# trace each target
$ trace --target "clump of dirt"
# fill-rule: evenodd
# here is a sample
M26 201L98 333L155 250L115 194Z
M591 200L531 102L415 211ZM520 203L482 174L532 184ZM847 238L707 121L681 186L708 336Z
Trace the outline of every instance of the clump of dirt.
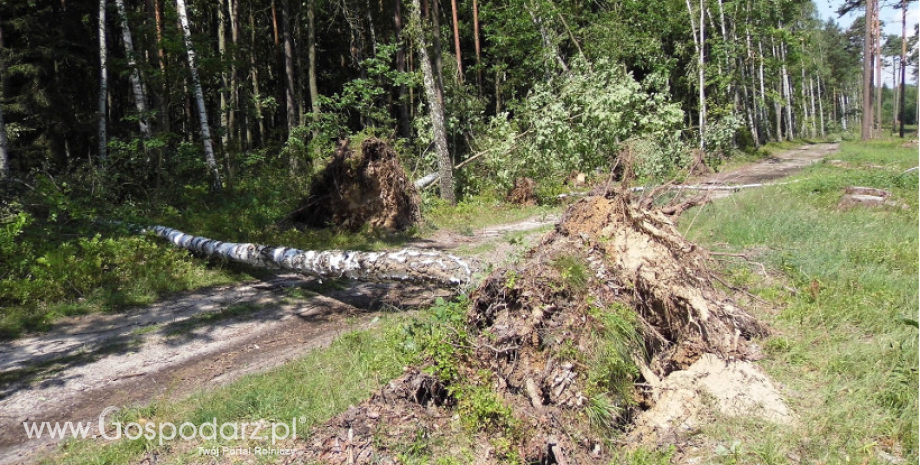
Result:
M499 463L513 459L542 464L607 463L614 454L609 428L626 429L641 410L651 408L659 397L638 386L665 386L661 378L692 366L705 356L727 363L759 356L752 339L768 331L711 283L706 253L681 237L666 213L642 210L630 202L627 193L589 197L572 205L557 226L517 264L492 272L472 295L465 322L443 346L456 348L452 357L432 356L424 366L411 368L370 399L316 429L308 456L328 463L398 463L398 456L422 438L428 455L460 455L466 462ZM467 444L468 451L439 448L438 444ZM470 423L480 425L471 433Z
M891 193L885 190L876 188L852 186L845 188L844 194L838 203L838 209L845 210L858 206L873 207L883 207L887 206L905 209L909 208L906 204L890 199Z
M332 161L316 176L311 184L310 192L302 207L289 215L282 221L282 225L302 225L313 228L334 227L351 230L356 230L368 225L375 229L392 230L404 230L420 221L420 196L401 165L394 150L383 140L372 138L362 142L360 153L353 151L347 140L340 143L334 154Z
M514 185L508 193L506 197L506 201L512 204L527 206L534 206L538 203L538 199L535 193L536 183L534 179L527 177L522 177L515 180Z

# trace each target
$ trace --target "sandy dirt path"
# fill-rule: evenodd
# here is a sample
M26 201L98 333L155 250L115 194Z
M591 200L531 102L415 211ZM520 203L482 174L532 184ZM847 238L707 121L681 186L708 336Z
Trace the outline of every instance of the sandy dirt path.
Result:
M338 281L333 285L295 274L276 274L260 280L196 290L169 298L155 304L112 315L92 315L64 319L47 333L19 339L0 346L0 465L31 462L56 446L57 440L28 438L22 423L95 421L106 406L139 406L158 400L182 398L195 391L225 384L246 374L268 370L328 344L344 332L370 327L381 312L410 310L430 304L435 298L453 295L455 290L404 284ZM455 250L457 254L495 265L522 249L559 218L545 215L518 222L486 228L467 236L439 230L433 237L408 244L413 247ZM508 233L522 234L527 240L505 241ZM490 253L465 253L478 245Z

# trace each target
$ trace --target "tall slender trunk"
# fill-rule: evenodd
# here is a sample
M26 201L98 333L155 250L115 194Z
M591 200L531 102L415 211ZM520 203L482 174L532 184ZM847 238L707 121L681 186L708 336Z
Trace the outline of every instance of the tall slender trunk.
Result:
M805 70L802 66L801 71L800 91L801 97L802 116L800 127L800 134L803 138L808 132L808 125L812 115L809 115L809 111L807 95L806 80Z
M297 124L295 89L294 78L293 51L290 29L290 19L289 0L281 0L281 26L283 37L283 44L285 75L285 89L287 117L288 137L290 137ZM296 158L291 158L291 168L296 169Z
M793 106L792 97L792 85L790 75L787 68L786 61L786 49L785 42L781 40L780 44L782 79L783 77L783 91L785 99L786 133L786 139L792 141L795 137L792 107Z
M107 158L107 96L108 92L106 26L106 0L99 0L98 33L99 39L100 72L98 106L98 158L104 162Z
M452 204L456 203L454 191L453 168L448 149L444 120L442 93L438 90L435 75L428 54L424 29L422 25L420 14L421 9L419 0L412 0L412 7L410 13L411 28L418 52L423 76L423 82L428 101L429 112L432 122L434 141L438 156L441 197Z
M906 61L905 63L907 42L906 34L907 26L907 0L901 0L902 18L902 48L900 58L900 101L901 101L899 118L899 135L902 140L905 136L905 117L906 105L904 104L905 100L905 87Z
M479 34L478 0L472 0L473 12L474 43L476 57L477 75L477 84L478 94L480 97L483 95L482 84L481 54L481 50Z
M220 191L222 187L222 180L214 153L208 121L208 116L197 68L195 61L195 53L185 4L185 0L176 0L177 11L182 29L189 67L190 76L192 81L193 91L197 106L206 164L213 177L212 186L215 191Z
M230 144L229 119L229 93L230 87L227 63L228 63L226 41L226 12L228 0L218 0L217 27L218 50L220 59L220 77L221 87L219 93L219 116L221 131L221 146L225 152Z
M762 40L758 37L758 49L759 57L758 68L760 99L762 106L764 126L767 131L767 140L775 140L770 133L769 114L768 116L767 101L765 91L764 64L765 59Z
M817 137L818 132L817 127L816 106L814 84L814 79L811 77L809 77L809 89L811 108L811 125L812 137Z
M847 107L848 99L847 95L845 93L841 95L841 123L843 131L847 131L848 129Z
M818 109L820 117L820 133L821 137L824 137L826 133L825 115L823 105L822 86L820 73L817 76L817 94Z
M866 9L865 31L863 55L863 76L862 99L862 114L861 137L863 141L873 138L872 130L873 114L872 102L873 58L873 30L872 25L874 21L875 3L878 0L867 0Z
M130 79L135 100L136 108L139 116L138 118L139 128L145 140L149 139L151 134L147 118L148 114L147 109L145 92L141 81L139 68L137 64L136 57L126 11L124 4L124 0L114 0L118 11L122 32L122 40L126 53L129 67L131 72Z
M260 144L264 146L266 133L264 117L262 106L262 98L259 83L259 74L258 65L256 57L256 31L253 8L253 6L250 6L249 16L250 30L251 34L250 39L250 72L252 88L252 98L255 108L255 117L258 123L258 127L259 131L258 135Z
M307 21L308 75L308 82L311 105L312 115L314 123L319 122L321 109L319 102L319 97L316 70L316 49L315 26L315 0L307 0ZM313 133L314 140L319 137L318 127L314 124ZM397 0L398 4L402 0Z
M544 48L544 55L546 58L547 65L554 60L558 63L563 72L568 73L569 69L544 24L542 17L534 11L534 7L532 1L525 6L532 20L540 33ZM546 79L549 80L550 74L547 68L546 75Z
M0 180L10 177L10 160L7 133L2 111L3 101L5 97L6 85L6 67L4 61L0 61ZM2 54L4 49L4 45L2 29L0 29L0 54ZM0 19L0 24L2 24L2 19Z
M452 24L453 28L454 42L458 73L460 83L463 82L463 73L461 52L460 43L458 21L457 0L451 0L452 14Z
M433 32L433 58L432 62L436 79L437 89L443 103L444 100L444 90L443 75L442 54L440 20L440 8L439 6L440 0L431 0L431 21Z
M883 117L881 109L882 91L883 84L881 54L881 41L880 18L880 7L878 0L874 0L875 4L874 23L875 44L874 55L876 71L876 77L874 81L875 99L875 110L874 114L875 120L875 130L880 132L882 125L882 121Z
M238 55L239 47L239 0L229 0L229 16L231 28L231 41L233 45L230 57L230 106L228 110L228 124L227 129L231 136L231 141L233 137L242 137L237 134L237 114L239 110L239 78L236 60Z
M158 117L157 121L159 130L165 132L171 132L171 120L169 112L171 97L169 86L169 69L167 65L163 34L163 17L161 0L153 0L153 12L156 31L156 38L157 60L161 75L161 85L159 89L160 95L158 99ZM159 163L163 162L160 158ZM161 151L159 156L162 157Z
M403 40L402 0L396 0L394 19L397 49L396 52L396 69L398 73L406 73L406 52ZM398 88L398 124L397 133L402 137L407 139L410 135L410 124L409 107L407 101L407 86L402 82Z

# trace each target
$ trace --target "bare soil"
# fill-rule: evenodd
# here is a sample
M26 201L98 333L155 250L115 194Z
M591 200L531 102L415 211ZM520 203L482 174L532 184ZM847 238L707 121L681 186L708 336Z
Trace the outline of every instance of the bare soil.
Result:
M94 421L106 406L141 406L156 400L183 398L193 391L222 385L249 373L268 370L332 342L339 334L367 327L381 312L409 310L431 304L435 298L454 295L456 290L391 283L337 282L335 286L295 274L279 274L257 281L203 289L175 296L155 304L115 315L90 315L63 319L48 333L19 339L0 347L0 465L30 462L57 445L55 440L27 440L22 422ZM539 231L559 219L550 215L488 228L463 236L443 231L408 246L446 250L488 244L503 249L503 253L482 253L481 261L498 265L539 235ZM520 232L525 239L512 245L502 239L508 232Z

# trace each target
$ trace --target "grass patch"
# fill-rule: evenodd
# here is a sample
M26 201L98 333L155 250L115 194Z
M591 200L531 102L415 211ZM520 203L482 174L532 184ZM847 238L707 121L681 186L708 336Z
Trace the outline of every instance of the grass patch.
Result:
M548 206L540 206L524 207L510 204L489 198L479 197L463 201L454 207L435 199L427 199L423 207L423 213L430 229L443 229L465 235L471 235L476 230L492 225L513 222L540 215L547 215L559 209Z
M767 458L799 457L795 461L834 463L871 463L879 460L879 452L904 457L910 462L918 461L917 328L904 321L918 319L918 184L916 174L902 175L902 170L917 164L916 150L901 148L899 141L880 141L867 144L843 142L841 151L833 156L860 170L819 163L798 176L798 183L743 192L685 215L680 226L690 239L716 249L757 251L769 269L782 273L784 283L753 278L751 273L734 273L757 292L780 305L781 312L761 314L777 331L763 343L769 356L762 364L786 389L792 409L802 418L796 428L764 428L760 425L741 425L727 429L714 428L710 433L723 444L740 443L730 457L733 462L762 463ZM845 187L857 185L887 189L910 208L855 208L841 212L836 206Z

